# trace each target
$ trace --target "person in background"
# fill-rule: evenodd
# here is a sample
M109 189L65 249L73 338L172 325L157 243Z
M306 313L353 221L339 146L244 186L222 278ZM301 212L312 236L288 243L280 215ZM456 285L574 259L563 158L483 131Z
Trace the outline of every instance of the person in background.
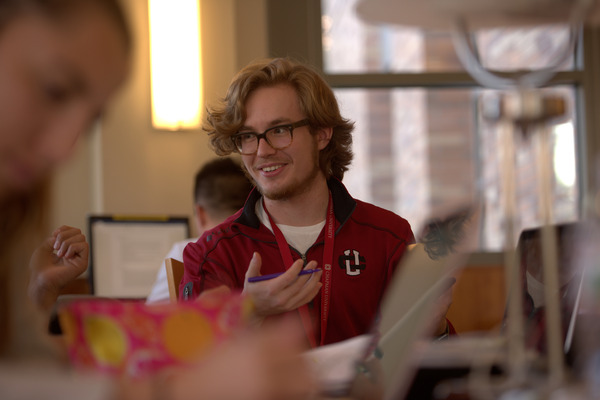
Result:
M311 347L338 342L370 331L378 312L384 292L407 246L415 241L410 225L405 219L389 211L352 198L341 181L353 157L351 149L353 124L341 116L333 91L319 74L309 66L287 59L278 58L250 64L235 76L223 101L209 109L204 129L211 136L211 143L219 156L239 152L246 171L256 187L241 210L222 224L204 234L200 240L187 246L184 252L185 273L180 288L180 297L185 300L194 299L206 290L222 286L243 291L253 299L257 321L289 313L301 321L307 342ZM282 274L269 280L263 276L277 273ZM303 270L316 272L299 275Z
M200 235L205 231L211 229L221 223L227 218L243 207L245 201L252 189L252 185L242 170L240 165L230 157L213 159L201 167L195 175L194 194L194 220L197 230ZM145 302L152 303L169 300L165 263L163 262L157 274L156 282ZM183 262L183 252L186 245L200 238L196 237L175 243L165 258L172 258Z

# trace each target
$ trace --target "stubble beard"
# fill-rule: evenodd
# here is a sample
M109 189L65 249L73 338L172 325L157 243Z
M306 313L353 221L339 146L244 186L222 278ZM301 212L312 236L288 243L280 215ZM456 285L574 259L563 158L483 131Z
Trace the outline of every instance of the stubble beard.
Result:
M313 164L312 162L313 167L309 175L304 178L300 181L292 182L284 187L277 188L273 190L267 190L260 185L251 175L248 171L245 165L243 165L243 169L246 175L260 192L264 198L275 201L287 200L309 191L312 185L315 181L321 171L319 165L319 151L315 142L314 152L312 152Z
M318 165L313 164L312 170L308 176L301 181L291 183L285 187L277 188L273 190L266 190L258 184L256 186L262 195L269 200L278 201L287 200L309 191L320 171Z

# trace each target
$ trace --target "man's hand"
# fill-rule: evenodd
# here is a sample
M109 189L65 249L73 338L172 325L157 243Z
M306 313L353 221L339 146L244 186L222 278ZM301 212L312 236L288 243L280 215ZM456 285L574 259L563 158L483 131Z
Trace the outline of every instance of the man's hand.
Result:
M85 237L79 229L67 226L61 226L34 251L30 261L31 276L28 290L30 298L44 311L49 311L55 302L62 288L77 277L87 269L88 263L89 246Z
M260 318L270 315L284 313L295 309L311 301L318 293L322 285L321 280L322 271L317 272L305 275L298 275L302 271L303 261L300 259L295 261L289 269L281 275L273 279L259 282L248 282L248 278L259 276L262 263L261 257L259 253L255 252L250 262L246 273L243 293L249 295L254 303L256 315ZM316 261L311 261L306 265L305 269L315 269L317 265Z

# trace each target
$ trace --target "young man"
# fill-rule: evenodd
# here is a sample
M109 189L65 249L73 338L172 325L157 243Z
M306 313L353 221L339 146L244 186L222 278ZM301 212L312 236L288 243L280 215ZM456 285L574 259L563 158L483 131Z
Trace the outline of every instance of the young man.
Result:
M248 66L235 77L223 102L210 110L205 128L218 155L240 152L245 170L256 186L243 209L214 229L205 233L198 242L188 245L184 252L185 271L180 290L182 299L193 299L205 290L222 286L243 290L254 302L256 315L261 318L288 313L299 316L310 344L315 346L337 342L369 331L379 308L383 293L407 245L414 242L414 236L407 221L391 212L352 198L340 182L352 159L351 145L353 124L341 116L333 91L313 69L287 59L275 59ZM274 273L283 273L277 277L256 281ZM300 274L303 269L317 272Z
M238 162L229 157L224 157L212 160L203 165L195 175L194 186L194 222L200 235L205 231L211 229L221 223L227 218L243 207L245 201L252 189L252 185L243 172ZM157 273L155 284L145 302L154 303L169 300L169 295L165 263L163 262ZM165 257L183 261L183 250L188 243L197 241L198 237L176 242Z

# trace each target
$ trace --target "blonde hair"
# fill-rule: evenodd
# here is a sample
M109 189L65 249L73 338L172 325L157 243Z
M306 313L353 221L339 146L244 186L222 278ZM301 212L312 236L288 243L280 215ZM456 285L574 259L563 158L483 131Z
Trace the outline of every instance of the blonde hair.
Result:
M234 78L225 97L212 108L208 108L207 117L203 128L211 138L211 145L218 155L227 155L237 150L230 139L242 127L246 118L246 102L251 93L258 88L286 84L294 88L298 96L301 109L308 119L312 133L321 128L333 128L333 135L327 147L320 151L319 165L326 178L335 177L341 180L353 157L351 147L354 124L341 116L336 98L332 90L322 77L313 68L288 58L276 58L250 64L239 72Z

